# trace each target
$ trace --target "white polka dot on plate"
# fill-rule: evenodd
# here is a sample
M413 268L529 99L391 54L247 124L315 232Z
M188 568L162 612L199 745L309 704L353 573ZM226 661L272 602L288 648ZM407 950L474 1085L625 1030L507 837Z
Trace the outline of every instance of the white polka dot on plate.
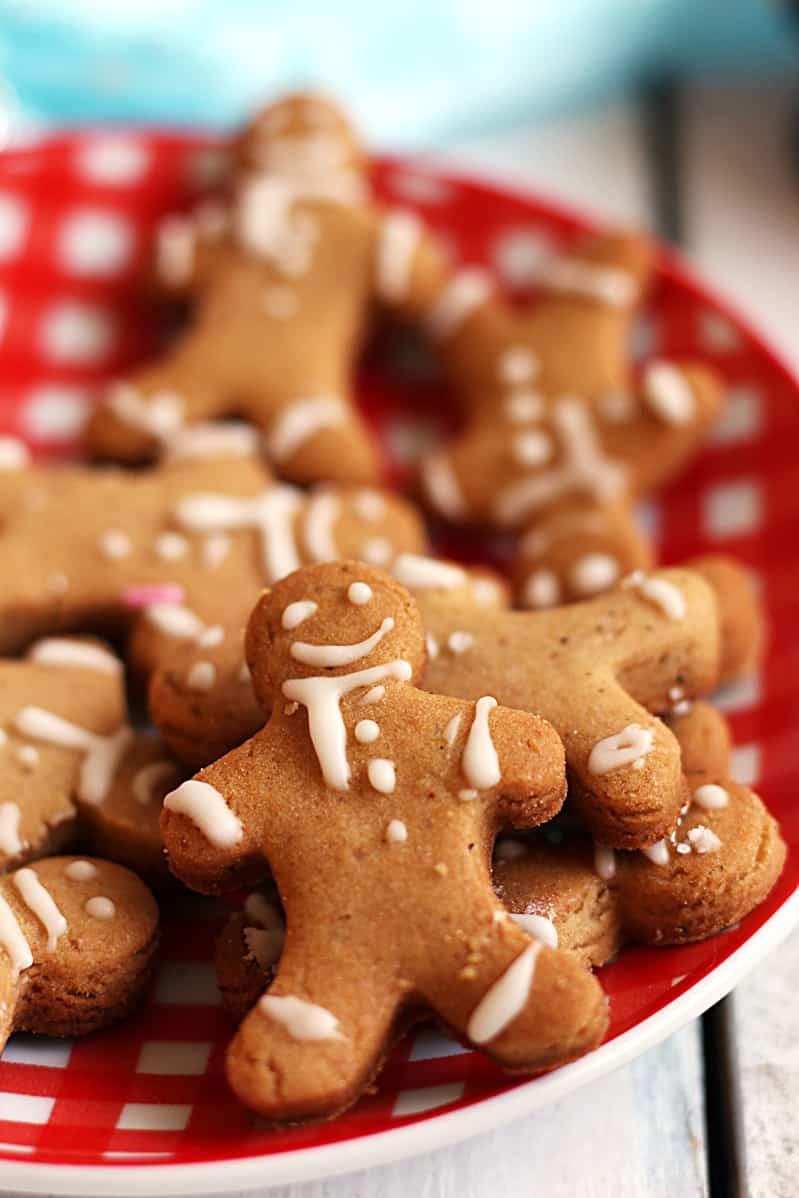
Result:
M411 203L444 204L452 198L453 192L452 186L448 183L431 175L406 171L398 171L393 174L388 182L392 194Z
M52 306L43 319L41 334L43 351L51 360L60 363L87 364L101 360L109 351L113 338L113 322L108 313L99 308L72 301L65 301Z
M7 261L19 253L23 243L28 223L28 214L26 206L15 196L8 193L0 192L0 262Z
M493 246L493 260L496 269L504 281L515 287L528 286L536 281L543 264L552 254L552 243L547 234L535 227L520 226L508 229L498 236Z
M75 274L88 275L111 275L119 271L129 259L133 243L132 230L127 220L113 212L96 209L80 209L68 216L62 226L59 239L59 254L66 269Z
M85 142L79 149L77 157L77 167L88 181L99 184L123 185L136 183L144 174L150 165L150 153L147 147L134 138L122 135L105 135L95 137Z
M54 384L47 384L35 388L30 391L23 409L22 419L26 434L41 441L70 439L83 430L89 411L89 400L85 392L78 388Z

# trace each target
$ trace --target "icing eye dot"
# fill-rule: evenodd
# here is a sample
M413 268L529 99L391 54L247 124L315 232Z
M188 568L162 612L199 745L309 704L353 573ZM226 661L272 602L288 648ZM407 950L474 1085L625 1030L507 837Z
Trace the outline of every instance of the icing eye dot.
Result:
M216 668L212 662L204 661L197 661L192 666L188 673L186 680L187 687L192 690L205 691L209 690L214 686L216 679Z
M386 827L386 840L391 844L405 843L408 837L407 828L404 822L393 818Z
M318 606L314 601L308 600L300 600L290 604L284 609L281 619L281 624L284 629L290 630L295 628L308 619L318 610Z
M368 775L369 781L373 788L381 793L388 794L394 791L396 784L396 776L394 763L386 759L373 759L368 766Z
M368 719L362 719L356 724L354 732L356 740L360 743L366 744L374 742L378 738L380 731L379 725L374 720Z
M105 896L94 896L86 901L84 908L87 913L94 918L102 920L108 920L114 917L116 910L115 905L111 899Z
M551 458L553 451L552 441L548 434L540 430L528 430L517 435L513 442L513 452L517 461L523 465L532 466L543 464Z
M467 631L454 631L448 638L447 644L450 651L456 654L460 654L466 651L474 645L474 636Z
M369 602L373 597L373 592L371 587L367 584L361 581L357 581L350 584L347 592L347 596L350 603L357 606L362 606Z
M96 876L97 872L96 866L91 862L84 860L77 860L68 864L65 868L65 874L70 880L79 881L87 881L91 880Z
M729 794L727 790L717 784L709 783L701 786L693 792L693 801L699 806L707 810L715 810L727 807L729 800Z

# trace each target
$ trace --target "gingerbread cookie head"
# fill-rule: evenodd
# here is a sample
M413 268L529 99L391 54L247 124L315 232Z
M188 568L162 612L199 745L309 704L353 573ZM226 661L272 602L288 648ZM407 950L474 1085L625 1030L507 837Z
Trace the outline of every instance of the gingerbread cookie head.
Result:
M353 181L365 174L366 162L363 149L352 126L342 111L327 99L308 93L296 93L284 97L260 110L241 132L234 145L237 161L248 172L265 172L305 187L315 184L328 185L332 176L351 176Z
M4 999L0 1015L0 1044L16 1030L59 1036L82 1036L124 1017L133 1009L150 974L158 937L158 907L146 886L132 872L104 860L53 856L0 878L0 984Z
M406 682L419 679L425 660L424 633L419 613L409 593L385 572L348 561L299 570L261 597L249 621L245 651L259 701L267 707L275 695L283 694L290 702L310 690L315 679L349 678L354 673L375 675L376 683L384 679Z

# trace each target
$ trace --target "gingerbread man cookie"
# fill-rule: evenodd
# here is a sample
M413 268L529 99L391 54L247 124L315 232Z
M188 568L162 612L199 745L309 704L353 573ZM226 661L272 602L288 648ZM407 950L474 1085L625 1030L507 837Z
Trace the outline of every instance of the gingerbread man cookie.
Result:
M666 840L649 852L613 852L572 835L559 843L546 843L544 837L525 846L517 840L518 851L494 862L495 889L523 927L574 953L586 965L599 965L611 958L628 941L659 945L679 944L704 939L738 922L766 898L782 871L786 850L776 822L753 791L729 779L729 735L723 718L708 705L699 703L687 714L676 718L672 725L681 747L687 783L685 801L677 824Z
M135 462L150 457L185 424L233 414L246 416L264 431L266 450L282 476L304 483L323 479L357 483L373 482L380 474L375 445L351 397L354 365L376 300L409 317L422 313L443 271L441 259L424 234L419 220L408 212L381 212L369 199L365 157L348 122L334 106L312 95L295 95L261 110L236 140L232 203L226 208L202 208L194 219L170 219L162 228L159 248L161 275L168 290L190 294L195 302L189 327L166 356L112 387L89 428L89 447L102 456Z
M76 629L118 634L147 618L132 650L135 665L147 672L174 643L172 633L179 624L174 605L187 604L195 614L194 629L228 623L253 604L261 588L306 562L349 554L388 564L399 550L417 550L426 544L422 523L411 505L396 496L365 488L318 487L307 494L273 482L266 468L254 456L229 457L224 436L214 454L189 455L140 473L72 467L0 469L0 563L6 581L0 599L0 651L19 650L35 636Z
M135 733L127 721L121 661L101 644L74 639L49 638L34 644L25 660L0 662L3 684L0 699L0 758L3 764L0 786L0 870L59 850L78 841L88 842L93 849L162 881L166 877L159 822L161 797L183 776L156 739Z
M157 655L164 664L154 671L149 684L148 702L151 718L173 753L185 763L199 769L237 746L263 726L268 713L262 709L254 693L244 651L244 636L252 605L248 598L235 625L210 630L198 624L191 613L176 609L169 613L171 622L185 634L179 638L179 645L169 654L162 649ZM423 603L424 592L443 588L455 603L466 600L484 610L508 605L507 585L493 571L478 567L464 568L458 564L404 551L395 557L390 572ZM438 645L431 633L427 638L427 653L437 652ZM142 656L134 640L135 656Z
M632 321L652 271L652 251L641 238L619 234L589 236L577 242L569 256L552 263L542 280L544 293L534 306L520 309L497 298L486 273L469 268L449 276L428 313L428 327L462 403L468 425L453 445L428 457L423 470L424 493L435 510L456 523L486 524L519 531L518 569L520 598L528 607L546 607L596 594L613 586L632 569L651 566L651 550L634 525L630 504L674 476L693 454L722 403L721 385L711 370L692 362L650 361L636 383L630 374L628 340Z
M0 1025L0 1050L14 1030L56 1036L82 1036L126 1017L135 1006L150 975L158 937L158 908L149 890L133 873L107 861L70 857L50 857L0 878Z
M275 1123L329 1117L351 1104L374 1076L407 1009L427 1006L461 1037L509 1069L522 1071L549 1066L579 1054L599 1041L607 1019L603 994L576 962L533 941L505 917L492 891L489 868L491 846L498 826L534 827L560 808L564 787L562 749L555 733L541 718L503 709L487 694L473 704L417 690L425 656L423 627L411 596L384 572L352 562L304 567L262 597L248 625L247 646L256 692L273 713L263 731L165 798L162 827L171 867L189 886L214 892L264 877L270 867L286 911L287 935L275 982L244 1021L228 1051L227 1079L243 1102Z

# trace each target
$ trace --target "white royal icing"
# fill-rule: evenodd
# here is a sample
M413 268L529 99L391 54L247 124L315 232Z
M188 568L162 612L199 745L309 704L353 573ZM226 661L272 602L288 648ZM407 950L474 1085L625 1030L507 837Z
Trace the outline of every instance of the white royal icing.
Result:
M113 918L116 913L116 908L114 903L109 897L100 895L89 898L84 905L84 909L89 916L101 920L109 920Z
M381 701L385 696L385 686L379 685L369 689L363 697L361 701L364 704L370 704Z
M118 420L159 440L167 438L179 428L183 421L184 405L179 396L170 392L155 393L145 398L141 396L133 385L123 382L112 385L108 395L108 406Z
M229 554L232 544L231 538L224 533L213 533L204 538L201 549L201 557L203 565L210 570L216 570L223 564Z
M325 1008L294 996L284 995L272 995L267 993L259 1000L258 1007L262 1013L283 1026L291 1038L298 1041L323 1041L344 1039L338 1020L330 1011Z
M133 730L125 724L112 734L103 737L39 707L26 705L16 716L14 724L17 730L32 738L63 747L81 751L84 755L77 791L78 797L85 802L95 805L102 803L107 796L119 764L133 738Z
M434 660L439 656L440 648L438 640L432 633L428 632L425 635L425 642L427 654L429 659Z
M12 977L15 980L21 972L33 965L33 956L28 943L11 908L5 899L0 895L0 944L7 952L11 961Z
M370 688L384 679L391 678L409 682L413 672L409 661L395 660L346 675L327 677L316 677L288 680L283 684L282 691L285 698L303 704L308 712L309 733L326 784L334 790L347 791L350 777L350 768L346 753L346 728L340 707L341 698L359 687Z
M373 565L386 566L390 560L392 555L392 544L386 537L376 537L368 540L362 544L359 553L361 559Z
M42 885L34 869L30 868L22 868L12 875L14 884L26 905L40 921L47 933L47 951L53 952L61 935L67 931L67 921L59 909L48 890Z
M373 596L372 588L366 583L361 581L357 581L350 584L347 591L347 597L350 603L356 606L362 606L370 602Z
M79 881L86 881L91 880L96 876L97 872L96 866L91 862L84 860L75 860L67 865L64 870L65 874L70 880Z
M408 837L407 828L403 821L396 819L392 819L387 826L385 835L386 839L389 844L396 844L405 843Z
M500 492L495 505L495 516L501 524L514 525L549 503L576 492L583 492L598 499L607 499L618 493L624 485L626 473L623 465L606 457L599 442L590 412L580 400L569 397L560 399L553 405L551 419L560 442L560 461L550 468L515 480Z
M198 635L196 642L199 648L211 648L219 646L224 641L225 635L225 631L222 625L217 624L204 628L202 632Z
M200 493L187 496L178 502L175 513L178 522L187 530L197 533L250 529L257 532L261 540L262 560L267 582L274 582L297 569L300 564L293 532L293 520L301 502L299 494L294 488L277 484L257 496L240 498L219 494Z
M625 578L622 585L634 590L661 610L669 619L680 620L684 618L687 610L685 597L677 586L665 579L658 577L648 577L641 570L636 570Z
M129 556L132 550L131 538L122 530L110 530L101 537L100 545L102 553L109 559L116 560Z
M190 690L203 691L209 691L215 684L217 676L216 667L212 662L201 660L193 663L190 668L186 677L186 685Z
M503 411L505 416L512 424L523 424L541 419L544 414L546 406L543 396L534 390L523 389L514 391L503 400Z
M512 386L531 382L538 373L540 366L538 359L532 350L523 345L506 347L500 355L497 365L498 375L501 381Z
M200 635L204 629L204 625L197 615L185 606L177 604L157 602L149 605L145 608L144 614L146 621L158 631L163 634L181 639L194 639Z
M228 805L222 794L209 783L190 779L168 794L163 801L164 808L183 815L195 824L211 844L221 848L231 848L243 838L243 828L241 822Z
M155 553L162 561L176 561L185 557L189 549L189 541L179 533L167 531L158 535L155 540L154 545Z
M654 864L660 866L664 866L668 864L669 860L669 855L668 846L665 840L661 839L654 844L641 850L642 854L648 858Z
M383 221L377 248L376 277L376 290L379 298L389 303L402 301L407 293L414 259L422 232L419 220L413 213L405 211L389 212Z
M268 970L279 960L285 939L285 929L281 926L272 928L244 927L243 932L243 937L247 949L262 969Z
M633 276L621 268L574 258L563 257L548 264L541 274L541 282L551 290L569 292L615 307L624 307L634 302L637 295L637 286Z
M145 765L135 773L131 781L131 792L136 801L146 806L151 802L158 787L175 780L178 772L175 764L166 760L159 760Z
M523 589L523 601L525 606L534 609L538 609L556 606L561 597L560 583L556 574L549 569L543 568L534 571L527 577Z
M367 770L368 779L373 788L381 793L389 794L394 792L396 785L396 773L394 763L387 759L378 758L369 762Z
M498 784L501 778L501 773L498 756L490 733L489 720L491 710L497 707L497 700L490 696L483 696L477 700L473 719L464 748L462 758L462 768L465 776L470 785L479 790L488 789Z
M612 587L620 575L620 565L616 558L608 554L595 552L583 555L574 562L571 571L571 579L573 587L579 594L592 595Z
M529 945L523 951L489 988L472 1013L467 1026L467 1036L475 1044L487 1043L502 1032L525 1007L533 981L538 954L543 946L537 941Z
M158 227L156 235L156 268L158 276L170 287L181 287L189 281L192 273L195 247L195 230L193 222L185 217L171 216L164 219Z
M701 786L693 791L693 802L705 810L716 810L726 807L729 802L729 792L718 784L709 783Z
M551 436L546 432L538 429L531 429L520 432L513 437L512 448L515 459L523 466L533 467L541 465L550 460L554 452L554 447Z
M462 567L427 556L410 553L401 553L395 560L392 567L392 572L397 581L405 587L418 589L427 588L442 588L451 589L464 583L467 578L466 572Z
M227 457L247 457L255 455L259 448L259 434L254 427L239 422L223 422L219 421L182 426L166 439L166 458L173 461L184 460L204 460Z
M478 308L482 306L491 295L492 285L490 277L485 271L475 268L469 268L461 271L454 276L437 298L428 314L427 327L429 334L433 340L442 341L452 336L470 315Z
M467 514L468 505L448 455L438 454L428 458L423 462L421 470L421 479L428 498L437 511L451 520L461 519Z
M356 723L354 731L355 739L360 743L365 744L372 743L380 736L380 727L374 720L368 719L362 719Z
M702 855L719 851L722 846L720 838L709 828L704 825L698 825L688 831L688 840L695 853Z
M19 835L19 828L21 813L19 806L15 803L9 801L0 804L0 851L10 856L21 852L23 844Z
M281 616L281 627L286 630L292 630L314 615L318 609L318 604L311 600L297 600L287 605Z
M298 641L291 644L290 651L292 658L304 664L322 667L337 667L351 664L367 656L382 640L384 636L394 628L394 621L392 617L385 617L376 631L362 641L347 645L324 645Z
M558 947L559 939L557 930L551 919L543 915L531 913L510 913L510 918L524 930L533 939L546 946L554 949Z
M267 439L267 449L276 462L284 462L292 456L321 430L344 425L349 421L349 409L341 397L330 395L320 395L295 401L279 412L274 421Z
M636 723L632 723L619 732L602 739L593 746L588 761L588 769L592 773L601 775L623 766L636 763L654 749L654 736L653 731Z
M460 630L456 630L449 635L447 641L447 646L452 653L459 655L471 648L475 642L474 636L469 632Z
M123 667L121 661L110 651L98 645L64 638L46 638L34 643L27 655L29 660L41 665L64 667L76 667L117 676L121 675Z
M649 364L643 374L643 396L646 403L656 416L669 425L680 425L690 423L695 415L695 404L693 392L683 373L669 362L656 361Z
M457 738L462 718L461 713L456 713L447 723L444 730L444 738L448 746L452 746Z
M15 755L18 761L29 770L34 769L38 764L40 759L39 752L33 746L27 745L23 745L16 748Z
M352 508L360 518L371 522L375 522L383 518L386 510L386 499L380 492L368 489L357 492L351 499Z
M335 560L339 555L334 536L335 525L340 513L340 500L331 490L319 489L309 500L305 515L303 527L303 539L306 550L312 561L323 562Z
M616 860L614 848L602 844L596 843L594 846L594 864L596 872L600 878L605 881L609 881L616 875Z

